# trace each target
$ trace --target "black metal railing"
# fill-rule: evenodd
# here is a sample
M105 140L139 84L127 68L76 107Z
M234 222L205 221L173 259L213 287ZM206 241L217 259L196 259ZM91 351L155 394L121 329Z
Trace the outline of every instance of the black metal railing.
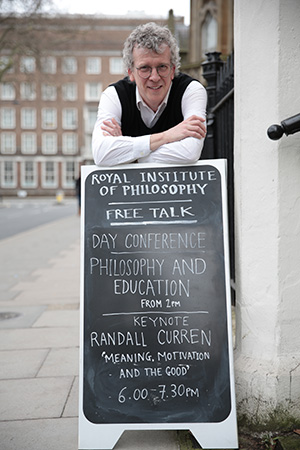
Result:
M223 158L227 160L228 178L227 177L228 199L229 227L230 262L231 280L235 281L234 232L234 153L233 149L234 145L234 57L233 53L228 57L225 63L220 57L221 53L217 52L206 53L207 60L202 63L203 72L203 76L207 82L208 105L207 112L207 135L201 157L201 159L208 159Z

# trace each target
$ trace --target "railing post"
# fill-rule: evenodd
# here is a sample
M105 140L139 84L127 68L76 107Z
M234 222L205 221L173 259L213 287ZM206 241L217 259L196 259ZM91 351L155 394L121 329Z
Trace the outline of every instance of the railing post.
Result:
M214 137L214 114L210 111L215 105L217 101L216 96L217 80L217 76L219 71L223 64L223 62L220 58L221 52L210 52L206 54L207 60L202 63L203 76L207 82L206 88L208 97L207 114L207 134L204 148L202 154L202 159L211 159L216 157L216 143Z
M235 262L234 239L234 179L233 172L234 168L233 141L233 133L234 107L233 103L234 87L233 58L233 52L228 58L226 64L220 58L221 53L217 52L206 53L207 59L202 65L203 75L207 82L208 103L207 126L207 136L201 157L203 159L225 158L227 160L228 174L227 182L228 192L228 207L229 219L231 276L234 281L235 278Z

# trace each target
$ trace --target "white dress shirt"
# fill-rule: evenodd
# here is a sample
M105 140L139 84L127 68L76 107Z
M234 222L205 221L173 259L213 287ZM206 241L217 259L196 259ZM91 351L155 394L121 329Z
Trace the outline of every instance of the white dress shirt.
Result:
M196 162L200 157L203 146L204 139L199 140L195 138L189 137L179 141L163 145L154 151L150 150L150 135L136 137L122 136L104 136L101 127L103 121L113 118L121 125L122 107L117 92L114 86L109 86L102 94L100 99L96 123L93 132L92 143L92 147L95 164L101 166L111 166L133 162L137 160L140 163L148 163L187 164ZM192 81L187 87L182 98L182 112L184 120L193 115L195 115L206 118L206 110L207 96L205 88L197 81ZM148 128L153 127L159 118L166 106L170 90L156 112L152 111L144 102L140 96L136 87L136 100L137 106L140 111L142 119Z

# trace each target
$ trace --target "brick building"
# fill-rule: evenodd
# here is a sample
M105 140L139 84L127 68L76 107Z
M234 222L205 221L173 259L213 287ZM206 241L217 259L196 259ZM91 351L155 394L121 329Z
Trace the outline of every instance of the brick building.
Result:
M233 48L233 0L190 0L191 7L190 34L190 39L189 58L190 62L197 62L203 60L207 52L217 51L227 56L232 52Z
M63 191L65 195L74 195L74 179L78 176L81 163L92 162L91 145L91 136L96 117L100 94L109 84L121 78L124 74L122 55L124 41L134 27L142 23L153 21L164 25L168 21L154 18L121 18L67 15L54 17L36 17L31 20L29 25L21 18L11 18L7 21L0 21L0 37L8 28L10 36L5 46L0 49L0 116L0 180L1 196L14 196L21 193L30 195L54 195L59 191ZM175 18L175 25L183 26L183 18Z
M202 77L202 69L201 65L206 58L206 53L211 52L220 52L222 55L222 59L226 59L226 57L232 53L234 45L233 38L233 14L234 4L233 0L190 0L190 18L189 41L189 48L187 60L184 62L183 71L198 79L205 84L205 80Z

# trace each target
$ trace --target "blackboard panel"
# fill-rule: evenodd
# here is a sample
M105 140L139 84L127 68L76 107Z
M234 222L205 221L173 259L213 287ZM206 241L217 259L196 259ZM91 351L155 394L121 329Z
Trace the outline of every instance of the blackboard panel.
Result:
M210 161L190 166L179 167L147 166L134 165L104 170L96 168L88 173L84 181L83 286L83 320L82 409L85 419L96 426L115 424L150 426L154 424L178 424L176 428L196 424L221 424L231 415L234 405L230 370L229 325L228 272L224 244L224 181L218 167Z

